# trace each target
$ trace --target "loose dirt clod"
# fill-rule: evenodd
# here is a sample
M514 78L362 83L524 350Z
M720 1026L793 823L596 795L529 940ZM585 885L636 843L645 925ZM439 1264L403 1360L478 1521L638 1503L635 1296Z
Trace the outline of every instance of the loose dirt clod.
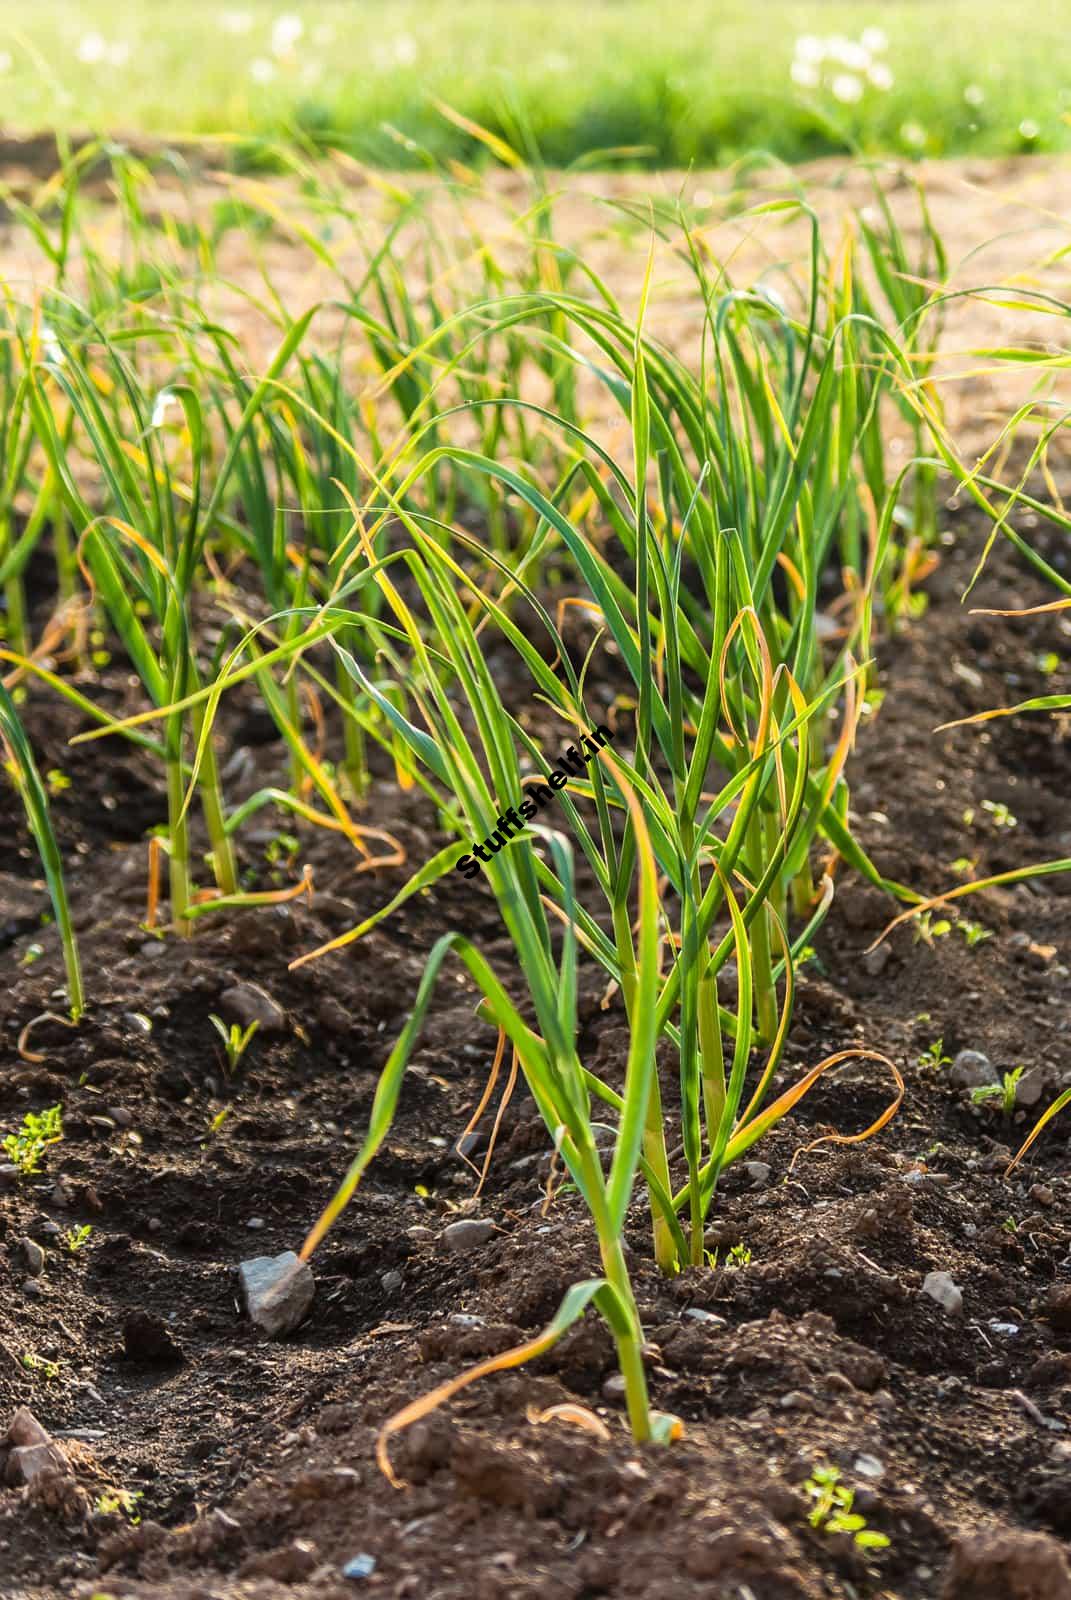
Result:
M278 1337L294 1329L303 1321L311 1306L315 1293L315 1282L310 1268L291 1250L274 1257L257 1257L239 1264L239 1275L246 1309L252 1321L271 1337Z
M285 1030L286 1018L284 1010L261 986L251 983L241 983L227 990L220 996L219 1007L225 1019L239 1023L244 1028L256 1021L262 1034L281 1033Z
M1058 1543L1048 1535L998 1529L970 1536L959 1543L955 1549L940 1600L1071 1600L1071 1579L1063 1551Z

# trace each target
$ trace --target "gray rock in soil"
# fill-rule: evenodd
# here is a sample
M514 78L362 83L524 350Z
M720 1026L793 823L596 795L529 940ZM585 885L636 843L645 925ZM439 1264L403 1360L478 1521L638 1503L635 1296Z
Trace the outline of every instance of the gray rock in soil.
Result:
M752 1181L751 1188L760 1188L768 1184L772 1170L771 1166L765 1162L754 1160L744 1163L744 1171Z
M683 1317L702 1324L712 1329L725 1329L728 1325L727 1320L722 1316L699 1307L689 1307L683 1313Z
M47 1470L69 1474L71 1469L67 1456L27 1407L21 1405L15 1411L3 1442L10 1447L4 1469L5 1482L11 1486L27 1485Z
M291 1250L274 1257L259 1257L242 1262L238 1269L244 1304L250 1319L271 1337L278 1337L298 1327L308 1313L315 1295L315 1282L310 1268Z
M40 1245L30 1238L25 1238L20 1241L20 1246L30 1275L35 1278L40 1276L44 1269L45 1263L45 1254Z
M963 1293L946 1271L931 1271L925 1277L920 1292L932 1299L950 1315L958 1315L963 1309Z
M26 1406L18 1406L9 1425L5 1443L12 1447L27 1446L50 1443L50 1437L47 1431Z
M888 945L883 944L864 954L862 963L866 973L871 976L878 976L884 971L892 956L892 952Z
M465 1254L479 1250L490 1241L495 1232L495 1226L492 1221L485 1219L462 1219L449 1225L444 1229L441 1237L447 1248L454 1253Z
M1021 1077L1016 1086L1016 1106L1028 1109L1037 1105L1047 1091L1049 1076L1046 1067L1038 1066L1029 1070Z
M261 986L250 983L240 983L224 992L220 997L219 1004L220 1011L225 1020L238 1022L243 1028L255 1021L259 1024L259 1031L265 1034L282 1033L286 1026L286 1016L282 1007Z
M999 1083L1001 1078L985 1054L972 1049L965 1049L957 1053L949 1071L948 1080L952 1086L970 1089Z
M60 1446L52 1441L46 1444L25 1445L11 1450L7 1458L5 1477L8 1484L12 1486L28 1485L44 1472L58 1472L66 1475L71 1473L69 1460Z
M381 1276L381 1286L386 1293L393 1293L399 1290L403 1284L403 1274L393 1268Z

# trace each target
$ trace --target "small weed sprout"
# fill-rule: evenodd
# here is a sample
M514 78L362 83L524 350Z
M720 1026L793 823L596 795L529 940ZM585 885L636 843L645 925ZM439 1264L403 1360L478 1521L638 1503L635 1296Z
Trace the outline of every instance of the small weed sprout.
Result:
M133 1526L137 1526L142 1519L136 1510L137 1503L142 1497L142 1491L130 1491L120 1488L101 1493L94 1504L94 1511L100 1515L124 1514Z
M39 1374L47 1380L58 1378L60 1368L58 1363L38 1356L33 1351L26 1351L22 1357L22 1365L27 1371Z
M967 919L960 919L956 925L958 931L963 934L968 948L973 948L977 945L993 937L993 931L980 923Z
M61 1106L57 1104L39 1114L27 1112L17 1133L5 1135L1 1148L22 1176L30 1176L38 1171L40 1162L46 1148L62 1140Z
M228 1027L217 1014L210 1014L209 1019L222 1040L226 1058L228 1075L233 1075L237 1070L254 1034L260 1025L255 1019L244 1030L236 1021Z
M986 800L982 800L982 808L992 816L995 826L999 828L1014 829L1018 824L1018 819L1011 813L1009 808L1005 803Z
M744 1267L750 1264L752 1259L752 1253L749 1247L742 1242L738 1242L729 1248L724 1265L726 1269L736 1269ZM711 1270L715 1270L719 1267L720 1247L711 1252L707 1250L706 1255L707 1263Z
M91 1225L83 1224L71 1228L64 1236L64 1243L69 1253L74 1255L80 1252L86 1245L93 1231Z
M942 918L935 920L931 912L924 912L918 916L914 926L914 943L922 942L929 946L933 944L934 940L948 935L952 928L952 921L946 918Z
M885 1534L867 1528L865 1517L853 1511L854 1491L842 1483L840 1471L835 1467L816 1467L803 1487L815 1503L808 1517L811 1526L822 1532L852 1534L855 1545L865 1549L878 1549L887 1547L891 1542Z
M943 1035L934 1040L918 1057L918 1065L922 1068L937 1070L946 1065L950 1065L952 1058L944 1053Z
M1018 1066L1011 1071L1004 1074L1002 1083L985 1085L971 1090L971 1098L975 1105L981 1104L1000 1097L1002 1114L1006 1118L1010 1118L1015 1110L1018 1083L1024 1072L1023 1066Z

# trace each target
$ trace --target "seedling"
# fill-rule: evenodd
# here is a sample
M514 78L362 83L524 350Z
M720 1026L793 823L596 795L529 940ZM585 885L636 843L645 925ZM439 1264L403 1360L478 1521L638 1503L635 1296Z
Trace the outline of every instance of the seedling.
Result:
M943 1066L951 1064L952 1058L944 1053L943 1036L934 1040L918 1057L918 1063L920 1067L937 1071Z
M745 1267L751 1263L752 1257L752 1251L742 1242L738 1242L729 1249L725 1263L726 1269L735 1269ZM712 1252L707 1252L707 1262L712 1270L718 1269L720 1249L716 1249Z
M258 1020L254 1020L244 1029L236 1022L231 1023L229 1028L217 1014L209 1014L209 1019L222 1040L226 1058L228 1073L233 1075L237 1070L254 1034L259 1026Z
M999 828L1012 829L1018 826L1018 820L1010 811L1009 807L1002 802L996 802L988 800L982 800L982 809L986 811L992 816L995 826Z
M9 1160L15 1165L22 1176L30 1176L38 1171L40 1162L45 1150L62 1139L61 1106L56 1105L38 1114L31 1112L25 1114L21 1128L16 1133L5 1135L2 1147Z
M207 1134L209 1138L215 1137L221 1130L233 1107L227 1105L210 1119L207 1125Z
M37 1356L34 1352L28 1351L22 1355L22 1365L28 1371L38 1374L48 1380L57 1378L60 1370L59 1363Z
M879 1549L888 1547L890 1543L888 1536L876 1530L867 1529L865 1516L853 1511L854 1491L842 1482L839 1468L831 1467L816 1467L803 1487L815 1503L808 1517L811 1526L822 1532L851 1534L856 1545L864 1549Z
M135 1507L142 1497L142 1491L129 1491L119 1488L100 1493L94 1504L95 1513L102 1515L113 1515L119 1512L126 1517L132 1525L137 1526L142 1520Z
M78 1253L86 1246L93 1230L89 1224L73 1226L64 1237L64 1242L69 1253L73 1255Z
M922 942L931 947L935 939L947 936L952 928L952 922L946 918L935 919L932 913L927 911L920 914L915 921L913 929L915 943Z
M1018 1083L1024 1072L1023 1066L1018 1066L1011 1071L1004 1074L1002 1083L985 1085L972 1089L971 1098L975 1104L981 1104L997 1098L1001 1099L1001 1110L1005 1118L1010 1118L1015 1110Z
M973 948L979 944L994 937L993 931L980 923L961 918L956 923L957 930L962 933L966 941L968 948Z

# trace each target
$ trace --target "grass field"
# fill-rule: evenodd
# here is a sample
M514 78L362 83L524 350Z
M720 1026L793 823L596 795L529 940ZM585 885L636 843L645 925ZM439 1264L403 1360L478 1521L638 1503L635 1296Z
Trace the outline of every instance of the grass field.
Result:
M623 146L651 165L721 164L759 149L794 161L846 149L917 156L1061 149L1070 142L1071 75L1066 50L1066 6L1050 0L1032 6L1029 29L1008 26L1007 8L993 0L802 5L772 0L760 10L738 1L694 0L673 9L671 28L652 0L603 0L582 8L556 0L477 0L464 7L441 0L318 0L314 3L188 0L182 7L156 0L0 1L0 76L6 125L19 131L52 127L152 133L270 135L298 129L320 141L340 143L361 157L391 164L472 153L473 139L436 109L436 97L517 144L533 138L545 161L560 165Z

